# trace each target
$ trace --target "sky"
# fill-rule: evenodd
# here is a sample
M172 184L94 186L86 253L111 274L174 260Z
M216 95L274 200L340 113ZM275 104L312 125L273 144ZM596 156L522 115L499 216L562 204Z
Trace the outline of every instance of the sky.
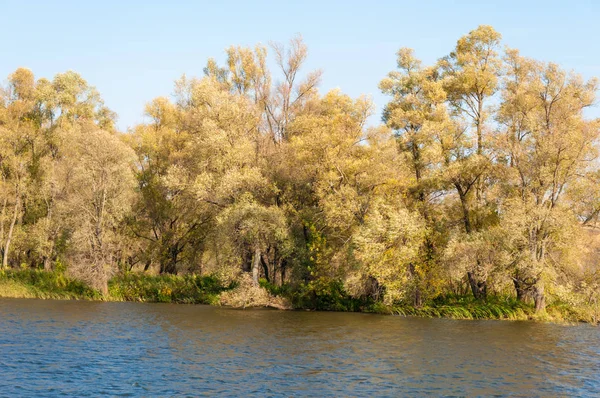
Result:
M482 24L491 25L503 35L503 44L520 50L523 55L556 63L568 70L573 70L588 78L600 75L600 1L426 1L327 1L249 1L111 1L20 1L0 0L0 79L6 84L6 77L18 67L28 67L39 77L52 78L55 74L73 69L99 90L107 106L119 114L118 126L123 130L144 121L143 110L146 103L155 97L173 95L175 80L183 75L200 76L208 58L212 57L223 63L225 56L224 49L231 45L253 46L258 43L284 42L301 33L310 52L303 72L321 68L324 74L320 90L324 93L336 87L354 97L364 94L372 96L377 109L370 123L377 123L387 98L378 91L378 82L395 68L397 49L408 46L428 65L450 52L459 38ZM596 105L589 116L600 117L600 109Z

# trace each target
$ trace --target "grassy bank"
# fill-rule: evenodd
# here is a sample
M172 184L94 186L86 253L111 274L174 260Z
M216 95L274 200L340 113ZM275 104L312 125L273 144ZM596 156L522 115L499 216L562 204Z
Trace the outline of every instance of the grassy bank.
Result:
M367 312L405 316L478 320L488 319L499 320L527 320L546 321L560 323L575 323L582 322L594 324L598 324L600 319L600 306L583 306L579 307L560 302L553 302L548 305L544 314L536 314L533 304L522 302L511 296L491 296L485 301L479 301L470 296L456 296L450 295L440 296L417 307L409 303L397 303L389 305L367 298L358 298L352 297L345 292L342 283L338 282L320 283L311 283L292 290L288 285L282 287L271 285L265 281L261 281L261 285L274 296L282 296L288 299L296 309L308 309L320 311L334 311Z
M537 320L556 322L585 322L597 324L600 316L600 309L595 307L577 307L559 302L550 303L545 314L535 314L533 305L518 301L513 297L489 297L486 302L477 301L469 296L441 296L418 307L403 303L397 303L391 306L366 298L355 298L345 293L342 283L332 282L324 284L312 283L294 287L272 285L263 280L260 284L267 297L261 297L262 302L286 302L277 307L323 311L367 312L405 316L436 317L459 319ZM156 276L133 273L115 277L109 281L109 294L105 296L80 281L70 278L63 273L28 269L0 271L0 297L25 298L152 302L220 305L229 303L223 301L221 294L227 292L227 297L235 302L236 298L242 296L243 307L252 306L255 298L247 299L248 293L243 286L223 286L218 279L210 276L186 275L182 276L166 275Z
M520 320L532 319L534 315L534 307L511 298L497 297L491 297L485 302L476 301L469 297L451 297L449 298L441 298L432 302L425 303L423 306L417 308L412 306L399 304L392 307L391 309L393 313L406 316L439 317L457 319L497 319Z
M128 301L197 304L218 304L220 295L223 291L230 290L233 286L222 286L219 280L211 276L187 275L182 276L170 275L160 275L129 274L112 278L109 283L109 300L118 301Z
M115 277L109 281L109 291L108 296L104 296L98 291L78 280L70 278L62 272L48 272L40 270L27 269L25 270L10 270L0 271L0 297L23 298L91 300L152 302L172 303L207 304L217 304L221 292L232 287L223 287L217 279L207 276L188 275L184 276L155 276L139 274L131 274Z
M57 272L47 272L39 270L28 270L10 270L0 271L0 297L25 298L58 299L101 300L102 296L99 292L91 288L82 282L68 277L63 273Z

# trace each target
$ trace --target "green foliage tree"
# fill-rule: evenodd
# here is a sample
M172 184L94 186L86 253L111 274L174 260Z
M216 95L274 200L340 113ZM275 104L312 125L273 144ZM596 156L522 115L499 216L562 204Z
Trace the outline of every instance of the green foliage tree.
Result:
M396 68L378 84L389 99L383 110L383 125L370 125L373 103L366 97L352 98L338 90L319 93L320 71L304 72L308 50L299 35L284 45L227 48L223 65L210 58L200 78L183 77L176 81L173 98L158 97L146 105L146 121L122 134L115 129L115 114L105 106L98 92L74 71L62 72L50 80L36 77L26 68L17 69L0 92L0 267L62 269L107 294L110 276L135 271L164 274L212 274L252 291L231 294L230 302L246 302L246 297L260 297L263 303L273 302L262 286L318 308L347 309L378 300L391 305L422 307L451 294L469 294L481 302L493 294L510 294L543 313L548 302L589 303L598 298L597 226L600 209L600 172L596 162L600 121L586 118L584 110L594 104L598 83L564 71L559 66L522 57L516 50L500 48L501 35L489 26L481 26L459 39L452 53L430 66L423 66L410 49L398 50Z

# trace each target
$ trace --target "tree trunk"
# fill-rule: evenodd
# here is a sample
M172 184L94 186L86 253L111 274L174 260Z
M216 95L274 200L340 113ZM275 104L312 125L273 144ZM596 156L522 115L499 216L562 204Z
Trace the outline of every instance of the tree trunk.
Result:
M54 248L55 246L56 236L59 232L53 232L52 227L53 205L53 201L47 202L47 214L46 218L47 228L49 232L46 239L49 243L49 249L44 258L44 270L51 271L52 267L52 260Z
M52 260L52 254L54 246L54 241L51 242L50 253L44 257L44 270L49 271L53 270L52 269L52 263L51 258Z
M255 286L258 286L259 274L260 259L261 255L260 249L256 246L254 253L254 255L252 265L252 274L253 282Z
M540 313L545 312L546 304L544 291L544 287L542 283L543 282L538 282L534 288L533 289L533 294L535 306L535 311L536 313Z
M482 156L483 150L483 132L482 128L483 118L483 98L478 98L478 110L477 117L475 123L476 123L477 139L477 154Z
M269 277L268 281L274 284L276 283L276 277L278 269L278 254L277 249L275 246L272 250L272 260L269 253L263 254L262 257L265 262L268 266Z
M7 204L8 200L8 196L4 198L2 209L0 213L0 244L5 241L4 240L4 220L6 212Z
M18 194L17 194L15 199L15 203L13 212L13 216L11 222L8 232L4 249L2 264L2 268L6 268L8 264L8 255L15 225L17 220L20 203L20 198Z
M244 252L243 250L242 261L242 271L245 272L251 272L252 270L252 260L251 249L250 247L246 245Z
M108 278L107 271L104 264L105 263L103 259L99 260L101 261L96 260L97 266L97 273L100 279L99 284L100 290L103 296L107 297L109 292L108 287Z
M422 296L420 288L420 279L416 271L414 264L411 263L409 266L409 270L411 278L412 279L414 284L413 305L418 308L422 306Z
M478 281L473 272L467 272L469 282L473 295L475 299L485 301L487 298L487 285L486 281Z
M267 262L269 258L265 259L266 256L265 255L261 255L260 259L264 274L266 280L269 282L271 281L270 277L272 275L269 270L269 266Z
M377 279L372 276L369 276L367 280L366 292L366 296L371 298L375 301L379 301L380 298L382 293L382 288Z
M43 267L44 265L44 270L49 272L50 270L51 272L51 265L50 258L46 256L45 258L44 256Z
M466 233L469 234L472 232L472 227L470 217L470 212L468 207L466 194L462 193L461 194L462 190L461 188L459 191L459 198L461 203L461 207L463 215L463 221ZM459 186L457 185L456 186L458 191Z
M535 281L528 280L527 278L523 278L517 274L512 278L516 293L517 300L523 302L531 298L533 292L533 288Z
M280 270L281 285L282 287L285 283L286 273L286 261L284 260L281 261Z
M513 281L516 292L517 300L519 301L523 301L526 299L527 295L527 290L523 283L519 280L517 278L513 278Z
M421 292L420 288L417 286L414 293L414 305L416 308L420 308L423 305Z
M169 256L165 260L161 262L160 272L161 274L166 273L175 275L177 274L177 270L178 254L181 252L177 246L169 248Z
M96 249L101 253L104 253L103 240L103 223L104 213L106 205L106 197L107 195L106 188L103 188L102 193L100 204L96 206L96 223L94 232L94 236L95 240L94 239Z

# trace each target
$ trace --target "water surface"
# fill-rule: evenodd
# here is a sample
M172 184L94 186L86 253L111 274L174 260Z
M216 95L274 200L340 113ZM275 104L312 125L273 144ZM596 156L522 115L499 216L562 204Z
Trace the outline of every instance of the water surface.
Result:
M184 305L0 299L0 396L213 396L404 396L408 395L487 396L587 396L600 394L600 329L589 325L566 326L526 322L490 321L465 321L393 317L368 314L297 312L262 310L241 311L215 307Z

